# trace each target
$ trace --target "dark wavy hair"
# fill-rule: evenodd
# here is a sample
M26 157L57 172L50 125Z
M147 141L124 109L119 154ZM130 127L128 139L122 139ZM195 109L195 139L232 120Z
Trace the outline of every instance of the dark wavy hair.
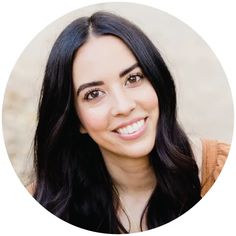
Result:
M78 18L68 25L59 36L53 46L47 62L40 99L38 111L38 121L34 141L34 163L36 175L36 187L34 195L35 199L54 215L74 225L88 230L106 233L128 233L117 217L116 211L119 204L119 196L116 190L97 144L86 134L79 133L80 121L75 109L74 103L72 77L72 65L77 50L87 41L91 34L98 36L107 35L112 35L121 39L129 48L137 60L145 75L151 83L156 92L159 102L159 116L154 147L149 156L157 180L157 184L142 215L140 222L140 230L145 213L147 228L151 229L162 225L176 218L188 210L200 200L200 182L198 176L198 169L187 136L178 124L176 114L176 97L175 86L171 75L165 63L157 49L144 33L136 26L125 19L113 14L105 12L96 12L90 17Z

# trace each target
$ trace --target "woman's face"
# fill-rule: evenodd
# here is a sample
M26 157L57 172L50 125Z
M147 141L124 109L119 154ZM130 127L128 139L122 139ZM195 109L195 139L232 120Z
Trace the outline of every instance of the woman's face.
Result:
M98 36L100 37L91 36L89 40L77 51L73 65L73 79L75 102L76 110L82 125L80 131L82 133L88 133L93 140L97 143L103 155L108 157L113 155L121 157L136 158L148 155L154 146L159 111L157 94L148 80L144 75L134 56L125 44L119 39L113 36Z

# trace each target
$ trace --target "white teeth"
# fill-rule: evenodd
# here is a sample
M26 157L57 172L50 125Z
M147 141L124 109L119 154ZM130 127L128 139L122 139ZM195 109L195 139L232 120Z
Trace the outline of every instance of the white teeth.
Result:
M126 128L128 129L128 133L133 133L133 126L130 126L130 125Z
M127 134L128 134L128 129L127 128L123 128L123 132Z
M133 125L134 129L134 130L138 130L140 127L139 128L138 123L136 123Z
M117 132L121 134L131 134L138 131L144 124L144 120L141 120L137 122L132 124L133 125L129 125L123 128L118 129Z
M137 122L138 126L141 127L144 125L144 120L140 120L142 121Z

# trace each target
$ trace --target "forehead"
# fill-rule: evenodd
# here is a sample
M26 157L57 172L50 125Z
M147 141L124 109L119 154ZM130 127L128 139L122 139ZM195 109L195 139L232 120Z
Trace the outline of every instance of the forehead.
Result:
M132 65L137 61L134 56L130 50L122 40L114 36L91 36L90 38L76 53L73 65L73 79L80 80L80 82L84 82L88 80L101 79L105 78L105 77L119 74L122 70Z

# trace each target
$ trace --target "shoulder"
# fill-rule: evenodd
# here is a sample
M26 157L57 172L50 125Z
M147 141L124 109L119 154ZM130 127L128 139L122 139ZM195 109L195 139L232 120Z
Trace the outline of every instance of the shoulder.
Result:
M214 183L219 175L224 165L228 155L230 149L230 145L226 143L216 140L211 140L203 139L202 142L202 166L201 170L202 174L201 173L202 181L201 179L202 191L202 195L203 197L206 193Z

